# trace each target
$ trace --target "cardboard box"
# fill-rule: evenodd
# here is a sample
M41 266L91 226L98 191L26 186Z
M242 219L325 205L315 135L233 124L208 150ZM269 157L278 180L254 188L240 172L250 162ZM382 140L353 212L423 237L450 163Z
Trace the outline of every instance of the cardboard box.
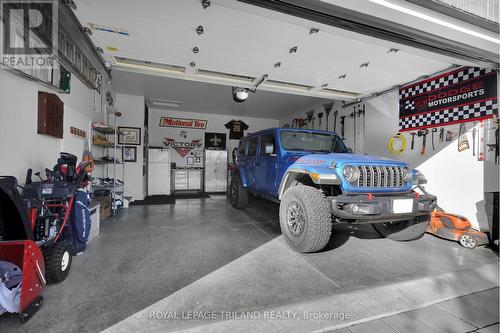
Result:
M100 220L104 220L110 216L111 216L111 207L112 201L111 197L94 197L92 200L100 205Z

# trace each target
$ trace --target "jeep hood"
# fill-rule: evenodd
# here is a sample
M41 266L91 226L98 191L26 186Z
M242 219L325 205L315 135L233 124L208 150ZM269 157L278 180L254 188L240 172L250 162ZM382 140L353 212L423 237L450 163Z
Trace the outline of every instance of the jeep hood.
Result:
M301 156L298 160L295 161L294 165L304 165L327 166L327 167L331 166L334 161L338 166L351 163L356 164L375 164L384 165L403 166L407 166L407 163L401 161L388 159L388 158L366 155L361 154L339 153L332 153L328 154L309 154Z

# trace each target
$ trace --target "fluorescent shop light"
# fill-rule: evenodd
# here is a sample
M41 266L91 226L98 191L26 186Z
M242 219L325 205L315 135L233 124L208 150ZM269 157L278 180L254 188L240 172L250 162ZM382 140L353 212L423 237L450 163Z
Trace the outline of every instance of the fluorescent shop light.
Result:
M495 43L500 44L500 39L492 37L452 23L436 18L414 10L401 6L385 0L369 0L372 2L407 14L441 25L479 38L490 41Z

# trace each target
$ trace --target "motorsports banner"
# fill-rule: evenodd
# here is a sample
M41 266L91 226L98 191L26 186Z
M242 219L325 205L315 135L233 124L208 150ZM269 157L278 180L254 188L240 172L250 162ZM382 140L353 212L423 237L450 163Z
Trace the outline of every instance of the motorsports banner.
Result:
M495 70L470 67L461 68L399 89L399 128L401 132L448 125L465 122L479 121L493 117L494 113L498 115L497 86L497 74Z

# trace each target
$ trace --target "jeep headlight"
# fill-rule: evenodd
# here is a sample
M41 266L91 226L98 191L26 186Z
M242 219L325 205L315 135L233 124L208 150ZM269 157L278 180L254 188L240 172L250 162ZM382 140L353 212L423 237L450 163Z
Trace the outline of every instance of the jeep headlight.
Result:
M359 179L360 173L359 175L359 170L355 167L348 165L343 168L343 175L347 182L354 182Z
M405 167L401 169L403 181L406 182L408 182L410 178L411 173L409 168L407 167Z
M424 175L420 171L416 170L414 170L413 175L413 185L417 185L426 184L427 182L427 181Z

